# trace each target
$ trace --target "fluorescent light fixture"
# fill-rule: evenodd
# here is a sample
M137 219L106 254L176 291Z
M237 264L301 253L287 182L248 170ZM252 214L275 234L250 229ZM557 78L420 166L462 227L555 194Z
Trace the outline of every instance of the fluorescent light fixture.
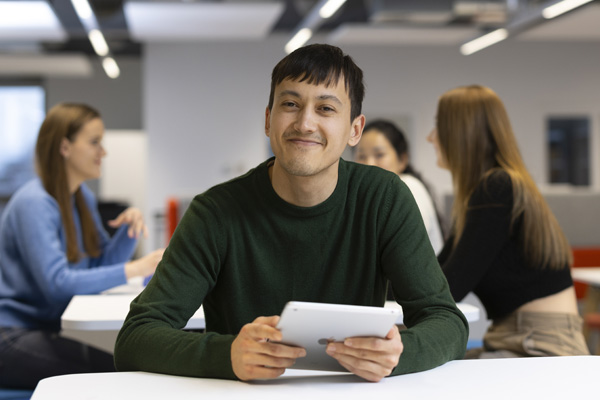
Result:
M551 6L545 8L542 12L543 17L547 19L551 19L556 17L571 10L581 6L592 1L593 0L564 0Z
M300 47L309 40L312 36L312 30L308 28L304 28L299 30L285 46L285 50L288 54Z
M319 12L319 14L322 18L326 19L331 17L346 1L347 0L330 0L322 6Z
M102 33L98 29L93 29L88 33L88 37L97 55L102 57L107 55L109 51L109 48Z
M92 11L91 7L87 0L71 0L72 3L76 12L80 19L87 19L91 18L93 14Z
M118 78L120 74L120 70L115 60L111 57L105 57L102 62L102 65L104 69L106 74L111 78L114 79Z
M94 14L88 0L70 0L79 18L86 29L88 31L97 27L97 22Z
M484 35L471 41L464 44L460 47L460 51L464 56L469 55L490 46L503 40L508 37L508 33L507 29L501 28Z

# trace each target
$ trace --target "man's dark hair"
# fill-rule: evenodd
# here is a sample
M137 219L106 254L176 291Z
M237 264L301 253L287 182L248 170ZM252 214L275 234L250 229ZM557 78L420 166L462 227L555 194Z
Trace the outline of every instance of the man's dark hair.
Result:
M271 111L273 104L275 87L285 79L296 80L301 82L305 81L310 84L318 85L323 83L328 87L338 83L340 76L344 76L345 88L351 102L351 121L361 114L362 104L364 97L365 90L362 70L357 66L349 55L345 55L340 48L325 44L314 44L299 48L282 59L273 69L268 107Z

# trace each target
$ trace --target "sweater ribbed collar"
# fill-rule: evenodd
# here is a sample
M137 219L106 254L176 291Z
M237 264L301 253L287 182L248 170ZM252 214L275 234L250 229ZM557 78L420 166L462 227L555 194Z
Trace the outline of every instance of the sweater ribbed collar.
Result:
M341 157L338 168L338 182L332 194L324 201L317 205L309 207L302 207L291 204L282 199L275 191L270 180L268 170L269 166L274 162L275 158L274 156L258 166L256 170L259 187L267 202L278 210L287 214L295 216L308 217L321 215L329 212L342 204L347 192L347 179L348 175L347 170L347 164Z

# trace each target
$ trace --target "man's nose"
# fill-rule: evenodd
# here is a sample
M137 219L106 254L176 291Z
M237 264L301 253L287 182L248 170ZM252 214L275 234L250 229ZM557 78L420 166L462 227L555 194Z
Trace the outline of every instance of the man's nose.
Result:
M304 108L298 113L298 117L294 126L297 131L303 133L311 133L316 131L316 115L312 110L308 108Z

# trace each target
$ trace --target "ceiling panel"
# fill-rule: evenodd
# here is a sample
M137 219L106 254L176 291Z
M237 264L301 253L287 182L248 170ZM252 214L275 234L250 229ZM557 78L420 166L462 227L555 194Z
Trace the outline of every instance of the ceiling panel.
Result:
M88 57L83 54L56 54L52 55L46 54L12 54L0 55L0 75L14 75L22 77L27 76L67 76L88 77L92 76L93 72L92 66Z
M458 44L470 39L478 34L478 30L474 28L456 27L422 28L392 27L394 26L374 26L362 24L347 24L342 26L332 33L329 38L332 42L343 44L377 44L388 45L392 44L403 45L441 45Z
M39 40L50 41L61 41L65 40L67 36L53 10L46 1L12 1L8 2L2 1L0 4L0 41L35 41Z
M284 9L284 4L279 2L258 3L149 3L127 2L124 6L125 16L132 36L135 40L148 41L202 40L238 39L246 40L261 39L268 35L272 27L277 21Z
M600 3L596 2L570 13L552 20L549 20L519 35L517 40L546 41L600 41Z

